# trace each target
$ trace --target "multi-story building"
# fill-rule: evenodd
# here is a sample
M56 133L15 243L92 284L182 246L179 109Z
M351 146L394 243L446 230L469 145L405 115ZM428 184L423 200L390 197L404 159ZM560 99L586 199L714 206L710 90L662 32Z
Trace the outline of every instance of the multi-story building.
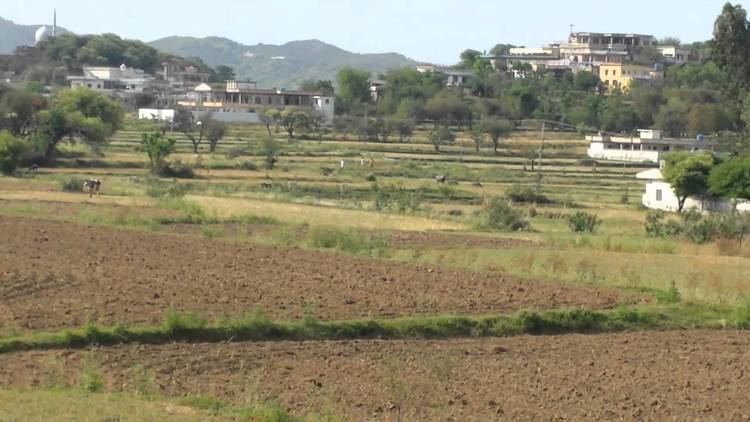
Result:
M666 154L678 151L713 151L716 142L700 136L696 139L675 139L663 138L661 130L638 130L638 137L624 136L612 136L603 134L585 137L590 143L587 153L589 157L594 159L624 162L653 163L659 163Z
M701 61L694 53L692 49L680 46L658 46L657 48L664 59L665 63L671 64L682 65L692 61Z
M634 81L654 81L664 79L664 72L659 65L650 66L622 63L611 63L609 64L602 64L598 66L598 72L599 78L608 90L610 92L618 89L623 92L627 92Z
M570 35L567 43L560 44L560 58L582 63L587 63L593 66L612 63L622 63L628 60L638 48L656 46L656 41L655 37L648 35L617 33L600 33L578 32Z
M335 98L316 92L276 89L258 89L256 82L228 81L222 86L212 86L205 83L197 86L192 92L177 102L177 105L198 112L213 112L220 120L223 116L227 120L252 122L257 120L257 112L269 108L281 109L291 107L296 107L321 113L329 123L333 121L335 104ZM244 115L239 113L248 113Z
M134 93L143 92L151 88L158 87L164 85L152 75L146 73L142 70L129 68L124 64L119 67L101 67L83 66L83 76L70 76L68 79L72 88L87 88L101 92L126 92Z
M447 87L460 87L465 85L475 74L471 71L458 69L430 64L420 64L416 66L416 70L421 73L425 73L436 72L445 75L445 82Z

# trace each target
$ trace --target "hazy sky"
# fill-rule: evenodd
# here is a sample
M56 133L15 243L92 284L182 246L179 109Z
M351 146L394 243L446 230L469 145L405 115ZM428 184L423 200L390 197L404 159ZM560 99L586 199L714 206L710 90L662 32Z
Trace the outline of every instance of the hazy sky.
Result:
M81 0L1 0L0 16L24 24L52 23L52 8L58 9L58 24L78 33L113 32L125 37L149 41L169 35L222 36L247 44L277 44L289 41L314 38L360 53L396 51L417 60L449 64L455 61L464 48L488 50L498 42L535 46L565 39L572 23L577 31L625 32L646 33L658 36L676 36L684 41L707 40L711 35L713 22L726 0L631 0L620 2L585 0L374 0L367 1L343 0L188 0L166 1L141 0L105 1ZM748 9L750 0L733 0Z

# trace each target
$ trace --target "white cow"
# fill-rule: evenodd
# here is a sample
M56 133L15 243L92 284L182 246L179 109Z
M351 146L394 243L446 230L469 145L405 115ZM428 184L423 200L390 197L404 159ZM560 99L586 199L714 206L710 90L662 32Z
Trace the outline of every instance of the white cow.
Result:
M86 179L83 184L83 191L89 193L91 199L95 193L98 197L101 187L102 183L100 179Z

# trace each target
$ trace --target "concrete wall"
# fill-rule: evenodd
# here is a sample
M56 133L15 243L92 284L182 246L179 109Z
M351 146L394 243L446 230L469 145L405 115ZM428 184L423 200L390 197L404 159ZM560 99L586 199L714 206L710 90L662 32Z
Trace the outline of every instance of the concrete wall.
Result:
M166 121L170 122L174 120L175 110L167 109L139 109L139 119L144 120L155 120Z
M670 212L677 212L679 209L679 200L672 189L670 184L662 181L649 181L646 186L646 191L642 198L643 205L648 208ZM735 208L734 204L729 200L717 198L708 198L704 199L698 198L690 197L685 201L684 210L696 210L700 212L710 212L725 213L732 212ZM742 211L744 205L741 204L737 206L737 211Z

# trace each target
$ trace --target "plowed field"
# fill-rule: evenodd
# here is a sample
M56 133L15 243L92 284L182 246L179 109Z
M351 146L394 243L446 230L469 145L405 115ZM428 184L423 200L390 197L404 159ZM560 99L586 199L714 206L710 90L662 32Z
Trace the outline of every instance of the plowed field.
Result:
M165 310L198 311L210 317L230 316L248 313L258 306L273 318L299 318L309 312L322 319L342 319L362 317L387 317L426 314L487 314L529 309L557 308L576 305L592 308L606 308L622 302L638 302L644 299L612 290L514 280L507 276L454 271L323 252L214 240L196 236L160 234L19 218L0 217L0 328L47 329L92 323L154 323L159 321Z
M145 365L164 392L171 395L194 394L217 395L229 401L242 402L249 398L274 399L295 413L333 413L351 420L395 420L400 407L404 420L492 421L499 420L748 420L750 413L747 386L750 381L750 333L727 331L644 332L592 336L580 335L444 341L373 341L219 344L178 344L158 346L126 346L88 351L59 351L19 353L0 356L0 385L19 387L46 385L50 381L75 383L84 358L95 359L102 367L109 389L133 389L133 367Z

